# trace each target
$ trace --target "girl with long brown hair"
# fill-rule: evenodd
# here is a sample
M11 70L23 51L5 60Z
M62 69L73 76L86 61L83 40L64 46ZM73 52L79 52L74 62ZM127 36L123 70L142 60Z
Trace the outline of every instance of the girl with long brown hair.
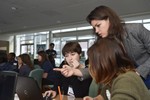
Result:
M94 80L98 83L100 83L110 87L110 97L107 97L111 100L125 100L123 99L130 100L148 100L150 97L150 93L146 87L140 76L137 73L133 64L127 54L123 45L115 39L113 38L102 38L97 41L90 47L88 51L89 62L90 68L89 66L89 71ZM102 95L100 95L94 98L97 100L103 100L103 96ZM93 98L89 97L84 97L84 100L93 100Z

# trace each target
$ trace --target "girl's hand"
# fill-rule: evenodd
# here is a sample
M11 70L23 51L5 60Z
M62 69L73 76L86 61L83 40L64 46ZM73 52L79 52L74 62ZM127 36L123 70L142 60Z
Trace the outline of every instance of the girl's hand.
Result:
M62 75L66 76L64 77L69 77L73 75L74 71L73 68L69 68L71 67L67 65L63 65L63 68L55 68L52 70L59 71L60 71Z
M86 96L82 99L85 100L93 100L93 98L89 96Z
M76 60L74 60L72 64L73 66L73 68L78 68L80 64L80 62Z
M46 91L43 96L43 97L47 96L51 96L52 98L56 97L56 91L50 90L48 91Z

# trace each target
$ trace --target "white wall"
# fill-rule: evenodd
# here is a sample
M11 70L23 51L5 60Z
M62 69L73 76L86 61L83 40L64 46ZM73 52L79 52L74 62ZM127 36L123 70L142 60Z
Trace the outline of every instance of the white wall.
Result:
M9 52L14 52L14 36L2 35L0 36L0 40L7 41L9 41Z

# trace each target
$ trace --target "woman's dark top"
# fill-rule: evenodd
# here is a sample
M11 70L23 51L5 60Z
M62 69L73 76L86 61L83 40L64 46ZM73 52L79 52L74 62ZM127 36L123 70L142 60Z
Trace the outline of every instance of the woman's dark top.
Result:
M51 62L47 60L45 61L40 65L41 67L44 71L44 73L48 73L48 75L46 79L52 81L54 84L57 79L57 76L56 71L53 70L53 67L51 63L49 63Z
M28 76L31 70L32 70L28 65L24 64L20 67L19 71L19 75L22 76Z
M75 97L78 97L83 98L83 97L88 95L89 91L89 87L91 83L92 79L93 78L89 78L82 81L79 80L77 76L65 77L60 73L59 74L59 80L57 84L55 84L53 90L57 92L58 94L58 87L59 85L64 93L64 95L67 95L68 91L68 87L71 86L73 90Z

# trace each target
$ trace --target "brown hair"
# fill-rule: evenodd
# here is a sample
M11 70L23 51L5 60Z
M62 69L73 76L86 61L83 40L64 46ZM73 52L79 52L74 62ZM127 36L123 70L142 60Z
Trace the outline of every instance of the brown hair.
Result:
M92 76L93 77L94 77L97 83L101 83L108 84L116 77L118 76L118 74L124 73L129 70L134 70L134 66L129 58L126 53L124 48L122 44L116 40L111 38L103 38L99 40L98 40L90 47L88 51L89 63L90 67L89 69Z
M30 56L27 54L22 54L17 57L20 57L23 63L27 65L32 69L34 69Z
M70 42L66 43L62 50L62 53L64 57L66 53L73 52L77 52L79 55L80 53L81 55L82 51L80 44L77 42Z
M44 51L39 51L38 54L39 55L43 58L42 59L40 62L41 65L44 61L48 60L48 56L46 52Z
M111 8L104 6L99 6L97 7L92 11L90 13L87 17L86 19L91 25L91 21L94 20L105 20L109 19L110 25L108 31L108 37L114 37L114 36L118 38L118 39L122 41L123 40L123 36L124 32L123 26L119 17ZM100 37L97 33L96 35L99 40Z

